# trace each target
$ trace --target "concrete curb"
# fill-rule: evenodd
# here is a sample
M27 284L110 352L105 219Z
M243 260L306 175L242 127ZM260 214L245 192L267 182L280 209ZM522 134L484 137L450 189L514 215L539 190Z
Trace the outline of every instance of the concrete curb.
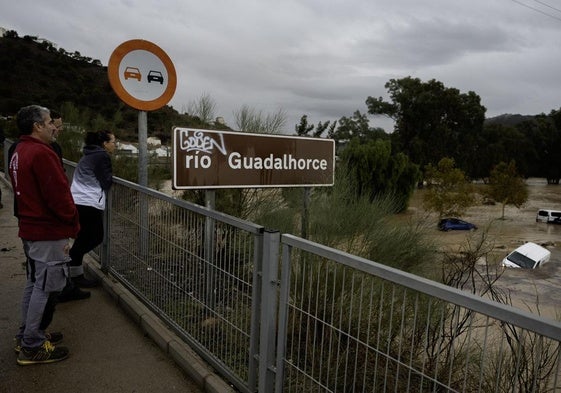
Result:
M216 374L213 369L170 329L149 309L129 291L115 279L101 271L98 264L87 256L84 260L84 267L88 274L100 280L103 288L125 312L139 327L147 335L169 356L173 359L176 364L204 391L208 393L233 393L238 392Z

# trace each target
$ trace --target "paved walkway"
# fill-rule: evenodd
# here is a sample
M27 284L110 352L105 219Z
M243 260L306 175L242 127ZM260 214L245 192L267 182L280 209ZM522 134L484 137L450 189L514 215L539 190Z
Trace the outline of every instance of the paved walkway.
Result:
M20 322L20 299L25 279L24 258L21 242L17 235L17 220L12 216L13 196L5 181L3 172L0 172L0 183L4 208L0 210L0 393L60 393L99 392L110 393L125 392L145 393L174 392L191 393L214 392L233 392L231 388L223 381L195 354L169 331L139 302L134 299L123 287L101 272L93 261L88 260L86 268L90 275L97 275L103 278L103 287L92 289L92 295L89 299L59 304L49 330L64 332L64 345L70 349L70 357L64 361L46 365L18 366L13 348L13 337Z

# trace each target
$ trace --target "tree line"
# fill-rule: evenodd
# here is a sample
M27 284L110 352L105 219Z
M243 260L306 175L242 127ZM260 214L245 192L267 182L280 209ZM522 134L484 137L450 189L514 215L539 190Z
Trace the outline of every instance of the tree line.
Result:
M407 77L399 79L392 79L385 84L389 96L389 100L369 96L366 100L367 115L358 110L350 117L343 117L334 123L309 124L305 115L295 128L298 135L314 136L319 137L325 135L336 140L339 156L352 175L357 194L369 194L371 198L390 193L397 197L401 208L405 208L415 184L426 180L443 159L450 159L455 169L460 171L466 182L477 179L489 182L495 170L509 166L512 176L545 178L549 184L558 184L561 177L561 155L557 153L561 147L561 110L553 110L549 113L528 117L517 123L486 122L484 107L479 96L475 92L461 93L458 89L448 87L434 79L424 82L417 78ZM389 134L378 128L370 126L368 115L387 116L395 121L394 131Z

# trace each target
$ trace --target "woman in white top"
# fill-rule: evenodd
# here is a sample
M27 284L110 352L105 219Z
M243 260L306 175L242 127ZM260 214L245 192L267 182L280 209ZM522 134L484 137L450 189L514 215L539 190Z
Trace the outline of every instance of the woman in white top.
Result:
M90 280L84 277L83 262L84 255L102 243L104 234L103 219L103 213L105 209L107 193L112 184L112 165L110 155L115 150L116 140L114 134L108 131L98 131L96 132L88 132L85 139L84 155L80 160L74 172L71 190L79 215L80 225L80 230L70 251L70 256L72 260L69 265L71 283L68 283L74 288L66 288L59 297L59 301L77 300L88 297L78 287L89 288L99 285L98 281Z

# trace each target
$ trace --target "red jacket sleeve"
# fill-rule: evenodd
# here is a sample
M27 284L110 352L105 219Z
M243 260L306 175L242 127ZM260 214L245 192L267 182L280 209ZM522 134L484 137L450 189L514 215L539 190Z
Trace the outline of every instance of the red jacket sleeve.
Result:
M76 235L79 229L79 224L78 213L71 194L69 184L65 173L55 152L50 149L44 149L47 153L41 155L42 160L34 160L33 169L37 176L44 180L39 183L39 187L46 204L51 213L63 223L74 226Z

